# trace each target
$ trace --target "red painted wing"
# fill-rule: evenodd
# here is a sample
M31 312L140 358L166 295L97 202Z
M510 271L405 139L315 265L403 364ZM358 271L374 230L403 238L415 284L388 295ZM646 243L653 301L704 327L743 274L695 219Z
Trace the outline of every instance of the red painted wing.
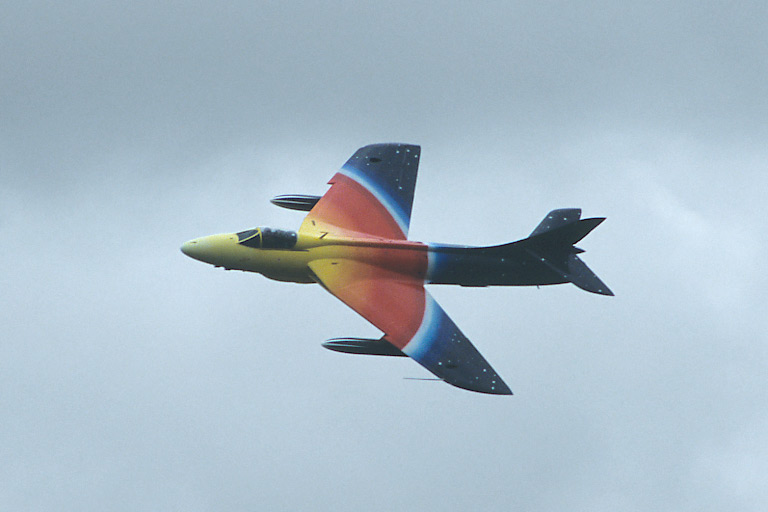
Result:
M329 181L331 187L307 215L300 229L304 233L328 233L336 235L365 235L387 239L403 240L407 238L419 160L420 150L418 146L399 144L378 144L360 148Z
M423 287L423 280L373 265L346 259L325 259L312 261L309 266L316 280L332 294L385 333L385 339L440 378L457 387L490 394L511 394L510 390L489 364Z

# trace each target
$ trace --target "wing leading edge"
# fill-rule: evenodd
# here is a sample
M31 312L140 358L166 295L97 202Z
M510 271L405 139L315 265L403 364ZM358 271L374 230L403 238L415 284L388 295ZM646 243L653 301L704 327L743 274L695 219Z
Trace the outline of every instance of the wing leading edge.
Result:
M315 260L309 266L317 281L327 290L385 333L384 339L399 349L445 382L461 388L483 393L508 395L512 392L490 365L425 289L421 280L361 262L347 259Z

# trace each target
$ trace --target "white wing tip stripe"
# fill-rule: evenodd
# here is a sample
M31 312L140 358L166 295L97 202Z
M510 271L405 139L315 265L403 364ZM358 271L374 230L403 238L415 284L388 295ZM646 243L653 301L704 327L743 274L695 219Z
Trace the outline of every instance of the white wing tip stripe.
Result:
M440 309L436 302L429 293L425 289L425 310L421 325L410 341L402 350L406 354L410 357L418 361L429 349L434 338L431 333L435 318L435 312L439 311Z
M369 192L383 205L393 218L406 238L408 233L409 221L395 202L388 195L382 194L374 184L370 182L366 175L353 168L349 168L345 166L339 172L345 176L353 180L365 188Z

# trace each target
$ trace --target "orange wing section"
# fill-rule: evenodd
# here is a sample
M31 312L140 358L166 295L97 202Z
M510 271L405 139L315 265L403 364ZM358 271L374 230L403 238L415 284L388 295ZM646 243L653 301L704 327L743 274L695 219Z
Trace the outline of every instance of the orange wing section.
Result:
M300 232L324 232L339 235L362 234L387 239L406 239L406 235L383 203L371 193L368 189L353 179L341 173L336 173L329 182L331 187L305 218L300 228Z
M384 239L403 240L407 239L420 155L420 146L391 143L365 146L355 152L330 181L331 187L310 211L300 228L300 232L316 234L320 236L324 233L353 236L365 235Z
M385 333L386 340L402 350L416 333L421 325L424 316L426 301L426 293L421 279L407 276L390 270L357 261L344 259L326 259L312 261L309 266L319 282L332 294Z
M384 339L446 382L458 387L483 393L507 395L512 393L505 383L442 309L426 291L420 278L408 276L392 270L350 259L322 259L310 262L309 266L314 275L315 280L347 305L385 333Z

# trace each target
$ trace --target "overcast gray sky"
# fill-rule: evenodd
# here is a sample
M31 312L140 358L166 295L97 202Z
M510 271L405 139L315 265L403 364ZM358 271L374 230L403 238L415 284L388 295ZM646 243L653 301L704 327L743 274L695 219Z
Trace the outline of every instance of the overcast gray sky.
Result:
M0 8L0 297L0 507L4 510L293 510L762 511L768 501L768 298L765 260L768 176L768 8L764 2L355 2L340 2L13 2ZM268 199L280 193L322 194L328 179L360 145L391 140L423 145L411 227L413 240L490 245L523 238L551 208L574 207L609 220L582 242L585 262L617 293L613 298L587 294L573 287L467 289L433 286L430 291L516 393L513 397L482 396L439 383L402 379L429 375L411 360L348 356L323 350L319 343L333 336L378 336L378 331L317 286L279 283L254 275L218 270L182 256L177 247L189 238L261 225L296 229L302 215L270 206Z

